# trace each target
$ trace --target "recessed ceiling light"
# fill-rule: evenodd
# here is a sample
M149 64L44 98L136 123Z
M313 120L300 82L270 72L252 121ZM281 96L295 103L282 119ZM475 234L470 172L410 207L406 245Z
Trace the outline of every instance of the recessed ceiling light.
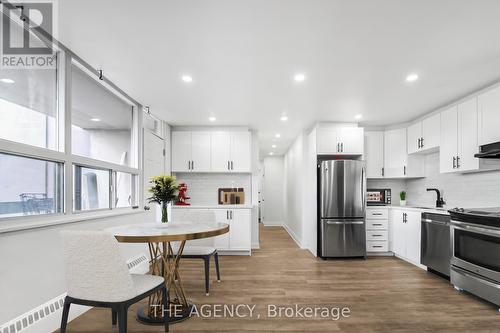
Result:
M272 148L276 148L277 147L274 143L272 146Z
M15 81L11 79L7 78L3 78L1 79L0 80L0 81L4 83L11 84L15 83Z
M286 122L288 119L289 118L285 115L284 115L280 117L280 119L282 122Z
M276 138L280 138L282 136L278 133L276 134L275 135Z
M273 152L269 152L269 155L274 155L274 153Z
M215 122L216 121L216 117L212 116L208 118L210 122Z
M417 80L418 80L419 77L418 74L414 73L409 74L406 78L406 81L409 82L413 82Z
M302 82L305 81L306 77L305 74L301 73L298 73L294 75L294 81L298 82Z
M183 79L181 80L187 83L189 83L193 81L193 78L191 76L187 75L182 75L181 79Z
M98 122L102 120L99 118L92 118L89 120L96 122Z
M355 119L359 120L362 119L363 116L361 114L357 114L356 116L355 114Z

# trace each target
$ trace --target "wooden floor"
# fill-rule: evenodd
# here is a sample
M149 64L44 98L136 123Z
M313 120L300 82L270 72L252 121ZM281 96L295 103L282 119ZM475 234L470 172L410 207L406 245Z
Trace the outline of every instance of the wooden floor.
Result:
M275 332L279 331L296 332L500 332L500 315L495 307L467 294L458 292L446 281L396 258L370 258L366 260L346 260L324 261L313 257L308 251L299 249L283 228L277 227L261 227L261 249L254 251L251 257L225 256L221 258L222 283L215 283L215 273L212 269L211 295L207 297L204 292L202 262L185 260L182 264L182 275L188 297L199 307L204 304L256 304L255 312L261 313L261 318L212 318L204 319L197 317L171 326L171 332ZM313 319L266 318L267 305L294 306L304 306L348 307L351 312L350 317L337 320L319 318ZM106 310L93 309L69 324L68 332L118 332L111 325L110 313ZM143 325L135 321L135 306L129 312L129 332L163 332L161 327Z

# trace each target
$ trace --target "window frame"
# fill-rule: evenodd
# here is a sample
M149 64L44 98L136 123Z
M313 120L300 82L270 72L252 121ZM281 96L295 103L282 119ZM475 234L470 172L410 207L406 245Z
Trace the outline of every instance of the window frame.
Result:
M144 204L143 196L138 192L143 188L142 137L142 121L143 105L132 98L105 77L100 77L100 71L95 69L74 53L56 40L52 38L51 42L57 55L56 133L56 150L33 146L0 138L0 152L4 153L62 163L63 183L62 189L63 203L62 212L49 214L7 217L0 217L0 233L9 232L47 226L68 223L141 212L138 208ZM71 71L73 65L77 65L80 69L84 69L87 75L112 93L131 105L132 109L131 152L131 161L130 166L117 164L72 154L71 117L72 110L71 95ZM73 165L106 170L110 173L110 208L80 211L73 211ZM127 207L114 207L115 190L116 186L113 174L117 172L127 173L131 175L135 183L132 187L135 205ZM48 39L39 30L29 30L47 44Z

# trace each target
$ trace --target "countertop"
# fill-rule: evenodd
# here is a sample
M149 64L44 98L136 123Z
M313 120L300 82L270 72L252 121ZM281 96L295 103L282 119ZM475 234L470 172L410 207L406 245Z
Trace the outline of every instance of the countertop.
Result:
M252 209L252 205L243 204L245 205L199 205L179 206L173 205L172 208L175 209Z
M399 209L412 210L416 211L433 213L445 215L450 215L448 211L449 208L444 208L440 209L436 208L431 208L416 206L405 206L393 205L389 205L387 206L367 206L367 209L379 209L383 208L392 209Z

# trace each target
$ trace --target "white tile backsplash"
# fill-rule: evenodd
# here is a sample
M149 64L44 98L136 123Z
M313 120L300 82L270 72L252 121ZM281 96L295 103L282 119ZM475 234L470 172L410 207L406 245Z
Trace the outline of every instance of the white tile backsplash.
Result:
M436 196L435 192L427 192L426 188L437 188L442 192L447 208L461 207L466 208L500 207L500 171L494 171L470 173L463 174L459 173L443 174L439 172L439 153L434 153L426 156L425 178L408 180L367 180L368 188L392 188L393 204L397 205L399 202L399 193L402 189L407 191L407 204L413 206L435 206Z
M251 175L247 174L236 174L208 173L204 174L190 173L174 173L179 183L186 183L188 187L187 195L192 198L187 201L193 205L218 205L218 188L230 188L234 187L239 188L243 188L245 193L245 205L251 205Z
M409 180L406 183L408 195L408 204L422 206L435 206L436 194L433 192L427 192L426 188L437 188L441 191L448 208L459 207L469 208L480 207L500 207L500 171L494 171L463 174L441 174L439 171L439 152L426 156L426 167L425 174L426 178L421 179Z

